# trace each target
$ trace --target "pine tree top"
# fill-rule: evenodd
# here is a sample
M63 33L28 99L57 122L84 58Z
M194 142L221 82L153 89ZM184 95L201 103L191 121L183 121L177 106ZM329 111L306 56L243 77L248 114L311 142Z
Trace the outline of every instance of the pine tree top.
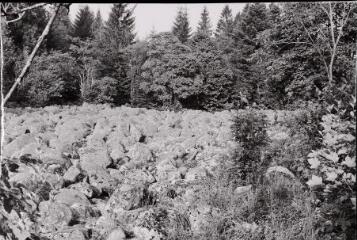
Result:
M190 37L191 27L190 29L189 23L187 9L185 8L180 8L178 11L172 30L172 33L176 36L177 36L179 40L183 43L187 42Z
M206 6L205 5L201 14L201 18L199 23L198 24L197 31L197 35L200 35L209 37L212 35L211 22L210 24L209 14Z
M78 37L83 40L93 37L92 29L92 25L94 21L94 15L90 10L88 5L87 5L82 8L79 11L76 16L76 18L73 24L72 34L74 37Z

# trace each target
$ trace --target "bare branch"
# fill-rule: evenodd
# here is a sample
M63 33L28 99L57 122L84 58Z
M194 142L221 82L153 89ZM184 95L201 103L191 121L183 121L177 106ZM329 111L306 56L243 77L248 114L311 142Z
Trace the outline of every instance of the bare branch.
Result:
M289 44L304 44L313 45L312 43L308 42L297 41L293 42L279 41L275 42L273 42L274 45Z
M328 11L324 6L323 4L325 3L320 3L319 5L321 9L325 12L327 16L329 15Z
M301 19L299 18L301 23L303 27L305 32L306 32L311 43L317 51L320 57L324 64L325 68L327 74L329 75L329 69L326 61L319 46L318 46L315 44L313 39L312 38L310 33L307 29L305 25Z
M37 4L31 5L31 6L20 9L14 10L16 11L7 12L3 12L5 16L10 15L15 15L20 14L33 9L37 8L42 7L48 4L49 3L39 3Z
M3 90L3 74L4 58L3 49L3 32L2 25L3 27L2 21L3 19L0 15L0 93L1 107L0 134L0 152L3 152L4 135L4 129L5 131L4 122L4 104L3 97L4 99ZM1 178L2 170L2 162L3 158L1 153L0 156L0 176ZM2 7L2 3L0 7L1 9Z
M332 11L333 11L332 9L331 2L329 2L329 12L328 16L330 21L330 32L332 40L333 46L337 45L336 44L334 32L334 28L333 19Z
M17 18L11 20L7 20L6 23L6 24L18 21L24 16L25 12L24 12L20 14L19 15Z
M342 19L341 24L338 35L336 41L336 46L339 42L339 41L343 34L343 29L347 22L349 18L350 13L351 13L353 8L351 8L353 7L349 8L347 12L345 17Z
M54 10L54 12L47 24L41 35L38 40L30 56L29 56L25 65L21 72L20 76L15 80L15 82L9 91L4 99L3 103L4 105L11 96L17 85L20 84L21 81L24 76L27 72L33 60L33 59L37 52L44 38L48 35L51 25L52 25L57 14L61 5L59 4L57 4Z

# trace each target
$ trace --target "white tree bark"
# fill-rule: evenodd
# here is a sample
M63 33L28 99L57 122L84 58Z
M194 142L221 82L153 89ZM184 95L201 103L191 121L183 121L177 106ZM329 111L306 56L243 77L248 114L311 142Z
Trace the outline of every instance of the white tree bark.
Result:
M22 70L19 76L15 81L15 82L12 86L9 91L6 95L3 102L4 106L8 100L9 99L16 88L20 83L27 72L41 44L46 36L47 36L57 14L61 4L57 4L51 17L42 33L37 42L35 46L27 60L25 65Z

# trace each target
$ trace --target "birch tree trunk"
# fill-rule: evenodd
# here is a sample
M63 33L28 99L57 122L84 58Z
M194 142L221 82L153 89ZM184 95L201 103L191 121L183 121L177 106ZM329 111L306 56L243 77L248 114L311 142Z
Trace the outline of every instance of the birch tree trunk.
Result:
M51 17L42 33L37 42L33 50L27 60L25 65L22 70L19 76L15 81L15 82L12 86L9 91L6 95L2 103L4 107L6 103L16 88L21 82L23 78L27 72L40 46L44 39L48 34L51 27L58 12L61 4L57 4Z

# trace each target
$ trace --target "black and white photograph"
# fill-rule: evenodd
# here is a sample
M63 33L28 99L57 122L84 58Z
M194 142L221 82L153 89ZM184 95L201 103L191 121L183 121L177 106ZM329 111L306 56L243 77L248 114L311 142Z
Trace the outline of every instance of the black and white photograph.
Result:
M269 2L154 2L118 3L0 2L0 69L1 81L0 162L0 240L356 240L356 96L357 74L357 1Z

